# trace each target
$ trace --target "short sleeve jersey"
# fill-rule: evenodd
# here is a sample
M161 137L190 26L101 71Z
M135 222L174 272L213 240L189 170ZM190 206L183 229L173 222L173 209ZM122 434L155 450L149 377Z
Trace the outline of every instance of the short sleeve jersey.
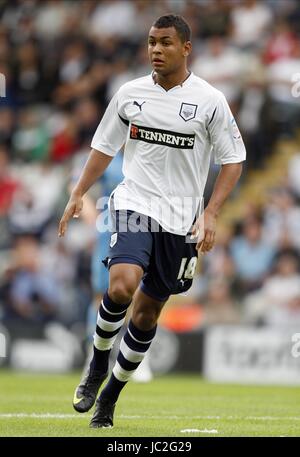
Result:
M123 167L124 180L117 187L114 192L114 209L125 209L137 211L152 217L167 231L181 235L187 234L194 220L197 210L195 202L201 202L206 182L212 152L216 164L240 163L246 159L245 147L235 120L223 94L205 81L191 73L183 83L167 90L155 82L152 74L131 81L123 85L112 99L94 135L91 147L113 157L125 143Z

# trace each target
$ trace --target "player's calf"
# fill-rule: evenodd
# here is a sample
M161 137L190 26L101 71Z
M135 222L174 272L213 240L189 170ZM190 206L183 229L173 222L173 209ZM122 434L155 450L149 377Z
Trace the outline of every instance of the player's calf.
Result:
M100 387L108 375L109 357L111 349L118 334L125 320L126 312L130 303L122 305L116 303L112 301L107 293L105 293L98 312L96 330L94 336L94 353L89 367L79 386L76 389L73 400L73 406L76 411L81 412L87 412L94 404Z

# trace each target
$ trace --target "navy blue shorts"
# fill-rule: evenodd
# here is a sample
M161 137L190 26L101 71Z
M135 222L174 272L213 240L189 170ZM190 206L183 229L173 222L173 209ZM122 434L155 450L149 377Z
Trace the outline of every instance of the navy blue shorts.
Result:
M170 295L184 292L188 290L191 286L197 263L197 258L198 254L195 243L187 243L185 236L170 233L166 231L153 219L147 216L128 210L113 211L114 229L111 236L110 245L108 256L103 262L110 268L114 264L122 263L133 264L141 266L145 272L140 286L143 292L156 300L163 301L167 300ZM137 231L137 222L140 228Z

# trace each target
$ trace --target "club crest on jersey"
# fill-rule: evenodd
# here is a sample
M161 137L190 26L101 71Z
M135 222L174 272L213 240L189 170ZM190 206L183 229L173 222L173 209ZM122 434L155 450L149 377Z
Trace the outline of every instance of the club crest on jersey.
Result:
M188 121L194 118L196 114L198 105L191 104L187 103L182 103L181 106L179 114L181 118L185 121Z

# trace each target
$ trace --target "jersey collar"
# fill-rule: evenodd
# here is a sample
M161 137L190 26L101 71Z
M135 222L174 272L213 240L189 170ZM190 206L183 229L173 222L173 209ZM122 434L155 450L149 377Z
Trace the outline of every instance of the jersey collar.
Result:
M152 71L151 76L151 77L153 84L159 88L160 88L165 92L170 92L176 89L184 87L189 85L192 81L194 75L192 71L191 70L189 74L186 78L182 83L173 87L168 90L166 90L155 81L155 71Z

